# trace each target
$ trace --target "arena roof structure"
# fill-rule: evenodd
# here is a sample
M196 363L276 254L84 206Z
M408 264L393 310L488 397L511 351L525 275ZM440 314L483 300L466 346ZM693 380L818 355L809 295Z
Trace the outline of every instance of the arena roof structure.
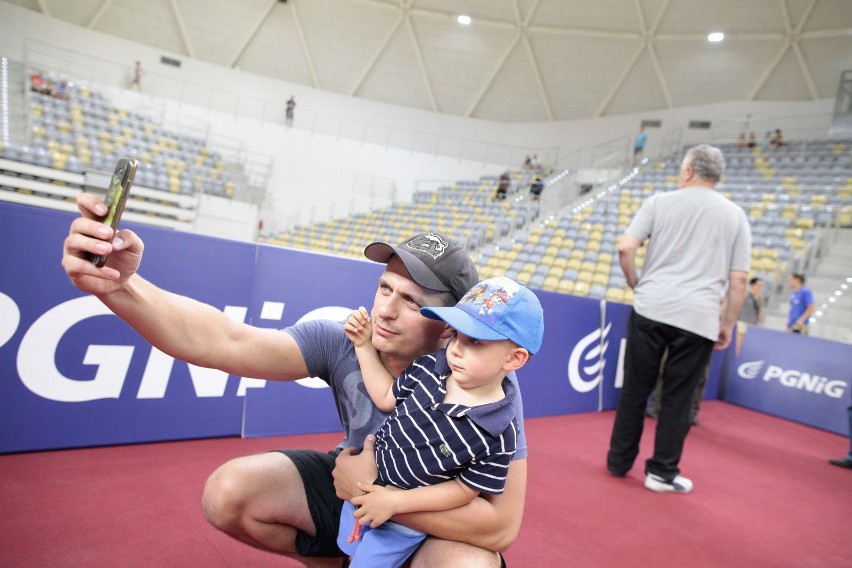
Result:
M442 0L56 0L10 0L14 3L65 21L163 49L164 53L192 58L337 93L453 115L514 122L580 119L731 101L772 100L815 100L835 97L841 72L852 67L852 0ZM710 33L725 34L721 41L708 41ZM459 16L468 16L469 24L460 23Z

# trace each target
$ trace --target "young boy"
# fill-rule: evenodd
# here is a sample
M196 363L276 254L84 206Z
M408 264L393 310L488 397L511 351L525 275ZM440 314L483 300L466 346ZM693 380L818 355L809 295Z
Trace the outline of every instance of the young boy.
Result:
M515 449L517 428L511 402L515 395L513 384L504 380L507 374L520 368L539 350L543 337L543 312L538 298L522 285L502 276L477 283L454 307L419 308L421 315L447 323L448 348L417 360L395 380L387 372L371 342L372 331L367 310L362 307L351 315L343 328L354 344L365 386L377 407L391 413L376 435L376 460L379 476L373 486L363 485L370 491L343 504L337 545L354 559L351 566L400 566L427 535L387 520L394 515L408 512L449 510L466 504L481 492L501 494L509 464Z

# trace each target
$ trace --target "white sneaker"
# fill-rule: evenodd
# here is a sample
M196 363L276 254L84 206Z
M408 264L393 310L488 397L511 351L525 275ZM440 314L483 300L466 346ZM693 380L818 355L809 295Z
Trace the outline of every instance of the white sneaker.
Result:
M691 480L678 474L673 480L668 481L661 477L647 472L645 482L645 487L650 490L657 492L690 493L693 488L693 484Z

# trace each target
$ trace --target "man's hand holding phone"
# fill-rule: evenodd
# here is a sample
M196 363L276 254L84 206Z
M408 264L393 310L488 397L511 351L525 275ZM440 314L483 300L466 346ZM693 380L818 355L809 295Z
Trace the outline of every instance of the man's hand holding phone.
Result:
M126 282L138 269L142 258L143 243L135 233L126 229L119 231L103 222L110 210L106 203L94 194L83 192L77 196L77 205L82 215L72 222L68 237L64 240L62 266L76 287L85 292L100 296L104 296L122 288ZM100 267L93 263L93 258L104 257L107 263ZM113 224L117 226L118 220L113 218Z

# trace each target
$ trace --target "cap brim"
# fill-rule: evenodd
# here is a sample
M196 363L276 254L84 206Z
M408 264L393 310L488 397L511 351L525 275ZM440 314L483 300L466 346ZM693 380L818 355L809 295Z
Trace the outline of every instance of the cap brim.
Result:
M396 255L403 263L410 276L416 283L425 288L430 290L442 292L452 292L449 288L437 278L429 268L415 255L407 251L383 242L374 242L367 246L364 251L365 256L370 260L381 263L387 263L393 255Z
M428 318L443 321L459 332L467 336L475 339L490 340L502 340L508 338L502 334L497 332L487 325L457 307L427 307L420 310L421 314Z

